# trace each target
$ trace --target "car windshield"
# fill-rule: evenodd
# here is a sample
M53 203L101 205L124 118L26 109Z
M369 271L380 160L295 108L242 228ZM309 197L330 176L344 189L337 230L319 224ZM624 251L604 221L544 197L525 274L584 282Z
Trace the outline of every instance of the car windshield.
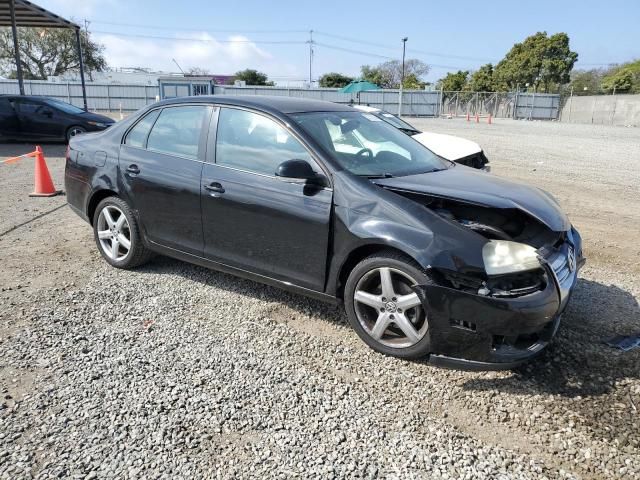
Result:
M75 114L84 113L84 110L73 105L65 102L53 99L48 99L44 102L53 107L63 111L66 113Z
M408 123L394 115L388 112L382 111L375 115L381 118L395 127L407 132L420 133L421 132Z
M343 168L357 175L372 177L388 177L403 176L436 171L449 168L450 164L401 131L372 114L359 112L312 112L294 114L290 116L312 137L326 149Z

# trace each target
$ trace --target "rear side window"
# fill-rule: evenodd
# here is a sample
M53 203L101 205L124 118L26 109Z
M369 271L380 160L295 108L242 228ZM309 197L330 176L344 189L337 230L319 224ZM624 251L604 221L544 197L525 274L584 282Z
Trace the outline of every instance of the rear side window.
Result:
M19 99L15 103L18 109L21 114L33 114L39 112L44 106L42 103Z
M133 127L126 136L125 143L130 146L141 148L144 148L147 137L160 111L161 110L155 110L148 114Z
M5 114L11 114L15 113L13 107L8 98L6 98L0 97L0 113Z
M153 127L147 141L147 149L169 154L181 156L193 159L198 159L198 150L200 137L204 120L208 111L207 106L191 106L171 107L163 109Z
M297 159L306 160L315 168L315 162L301 143L276 122L264 116L246 111L227 108L222 108L219 116L216 140L216 163L252 172L273 176L281 163L287 160Z

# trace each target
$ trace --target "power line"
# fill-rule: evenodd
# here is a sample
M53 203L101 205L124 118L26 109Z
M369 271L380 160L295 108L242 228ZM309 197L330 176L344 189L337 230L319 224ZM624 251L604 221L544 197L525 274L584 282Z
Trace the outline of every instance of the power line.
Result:
M276 29L272 30L264 29L245 30L241 32L232 29L186 28L180 28L158 25L147 25L95 20L91 20L91 23L98 24L134 28L174 31L178 30L185 31L216 33L257 34L308 34L310 30L286 29ZM262 40L221 40L164 36L100 31L94 31L94 33L163 40L194 41L202 42L231 43L280 44L308 44L309 41L280 40L276 41ZM352 37L330 33L322 31L312 30L317 35L363 45L395 51L400 47L367 41ZM451 54L415 49L407 49L408 53L424 55L432 57L447 58L480 62L495 62L495 59L484 57L475 57ZM372 57L390 60L395 59L394 57L337 46L313 42L313 44L340 51ZM610 62L588 63L578 62L578 67L590 67L609 66L617 62ZM454 66L427 62L430 66L449 69L469 69L469 67Z
M266 34L279 34L308 33L308 30L244 30L240 32L238 30L222 29L199 28L177 28L174 26L166 26L133 24L127 23L93 20L90 22L94 23L106 25L127 27L149 29L160 30L177 31L175 30L184 31L220 33L238 33L236 34L248 33L257 34L255 33Z
M393 60L396 58L392 57L363 51L340 47L319 42L314 42L314 44L323 47L335 50L342 51L350 53L357 54L364 56L374 57L383 59L388 60Z
M143 38L161 40L184 41L194 42L217 43L235 43L258 44L306 44L306 41L280 40L255 40L233 39L222 40L214 39L193 38L181 37L150 35L126 33L104 31L94 30L93 33L108 35L121 36L139 38Z
M396 46L385 45L377 43L365 41L351 37L332 34L320 31L314 31L319 35L359 44L392 50L397 50L400 48ZM451 58L465 60L484 62L482 61L494 61L494 59L483 58L457 55L440 53L415 49L406 49L409 52L444 58Z

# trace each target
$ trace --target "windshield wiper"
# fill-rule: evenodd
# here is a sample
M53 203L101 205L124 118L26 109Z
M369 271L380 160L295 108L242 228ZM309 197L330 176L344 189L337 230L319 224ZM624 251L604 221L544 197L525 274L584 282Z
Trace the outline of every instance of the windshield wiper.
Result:
M389 173L381 173L381 174L361 175L359 176L364 176L369 179L377 179L392 178L395 176Z

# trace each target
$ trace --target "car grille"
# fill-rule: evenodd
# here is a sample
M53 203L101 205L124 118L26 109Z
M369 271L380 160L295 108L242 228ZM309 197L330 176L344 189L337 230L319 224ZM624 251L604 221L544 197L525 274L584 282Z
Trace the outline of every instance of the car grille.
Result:
M576 253L574 248L570 243L566 243L559 248L555 250L545 257L547 262L553 271L558 287L562 304L567 298L576 276Z
M571 275L575 268L575 255L573 247L569 246L566 253L562 251L555 252L548 261L551 267L555 273L559 283L564 283Z

